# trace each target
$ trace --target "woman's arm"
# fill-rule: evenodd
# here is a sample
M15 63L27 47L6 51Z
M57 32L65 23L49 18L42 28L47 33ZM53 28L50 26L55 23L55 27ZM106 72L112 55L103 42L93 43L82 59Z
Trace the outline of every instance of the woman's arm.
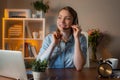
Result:
M74 25L72 26L73 30L73 33L75 42L74 47L74 61L73 59L75 67L79 72L80 69L81 71L85 63L85 59L82 52L81 48L80 44L81 45L79 38L80 39L81 28L80 30L78 25Z
M44 59L48 60L53 51L55 46L53 45L55 44L51 43L48 48L43 52L45 53L39 53L39 57L38 57L42 62Z
M78 38L75 39L74 52L74 64L77 70L82 70L83 67L85 63L85 60L81 49L80 44L81 44Z
M45 39L45 41L44 41L40 52L37 58L37 59L44 60L44 59L47 59L48 60L50 58L54 57L54 55L52 54L56 45L59 43L60 39L58 38L60 36L56 32L53 33L52 36L49 36L49 39ZM50 38L52 38L50 39ZM57 36L57 37L56 37ZM50 40L50 41L49 41Z

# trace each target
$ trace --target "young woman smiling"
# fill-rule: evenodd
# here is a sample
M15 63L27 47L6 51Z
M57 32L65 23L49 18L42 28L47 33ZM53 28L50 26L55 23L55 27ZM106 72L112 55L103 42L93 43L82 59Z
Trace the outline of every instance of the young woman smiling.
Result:
M86 61L87 42L85 36L81 34L81 29L78 24L78 17L76 12L72 7L68 6L67 6L63 8L58 12L57 22L56 20L57 26L57 30L52 33L53 34L48 34L44 40L41 48L39 53L37 57L37 60L42 60L47 59L49 62L48 67L51 68L76 68L76 70L82 70L83 67Z

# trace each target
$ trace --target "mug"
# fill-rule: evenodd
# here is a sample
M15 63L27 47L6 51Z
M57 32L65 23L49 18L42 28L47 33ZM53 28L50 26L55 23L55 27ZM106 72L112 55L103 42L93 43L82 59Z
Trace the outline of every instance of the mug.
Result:
M118 63L118 59L116 58L109 58L105 60L109 60L111 62L110 66L111 64L112 69L117 69Z

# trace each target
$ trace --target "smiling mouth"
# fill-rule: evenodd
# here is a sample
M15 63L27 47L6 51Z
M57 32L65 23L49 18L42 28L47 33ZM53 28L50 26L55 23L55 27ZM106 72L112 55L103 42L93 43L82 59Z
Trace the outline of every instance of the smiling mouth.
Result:
M70 28L63 28L63 30L68 30L72 28Z
M63 30L67 30L71 28L66 26L68 25L64 24L59 24L59 25Z
M68 26L63 24L62 24L58 25L63 28L66 28Z

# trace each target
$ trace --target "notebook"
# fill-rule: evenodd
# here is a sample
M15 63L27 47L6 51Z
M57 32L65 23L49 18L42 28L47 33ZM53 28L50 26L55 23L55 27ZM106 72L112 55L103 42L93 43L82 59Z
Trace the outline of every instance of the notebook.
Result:
M3 76L17 79L24 80L28 80L25 67L24 60L23 55L22 57L22 52L18 51L4 50L0 50L0 75Z

